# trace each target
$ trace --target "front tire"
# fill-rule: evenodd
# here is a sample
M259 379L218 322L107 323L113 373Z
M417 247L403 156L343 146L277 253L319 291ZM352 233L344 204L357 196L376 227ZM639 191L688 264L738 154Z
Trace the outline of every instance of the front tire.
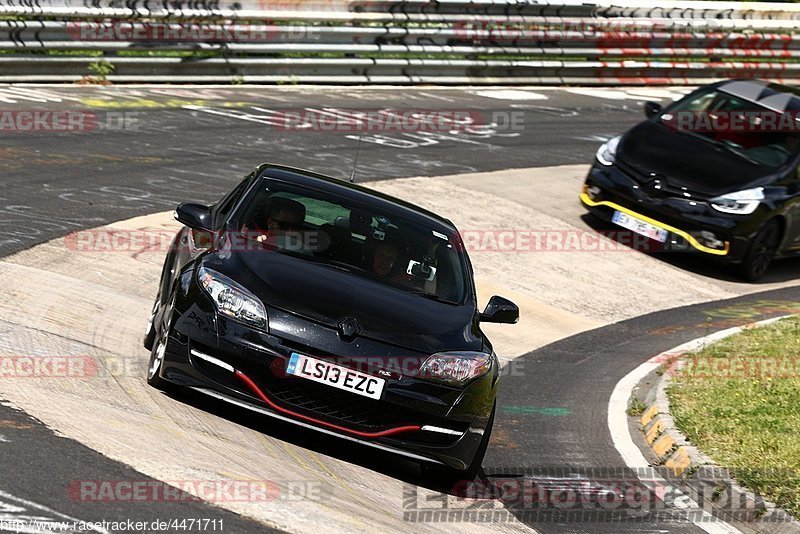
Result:
M485 430L478 448L468 468L464 470L460 470L442 466L436 465L423 464L423 474L432 481L445 488L452 490L459 490L473 482L480 471L490 439L493 426L496 408L496 402L493 407Z
M780 241L780 227L777 221L773 219L769 221L761 228L752 242L739 269L741 277L746 280L752 282L756 281L762 277L768 269L778 249Z
M155 326L155 319L158 307L159 302L159 298L157 297L153 305L153 306L143 342L144 347L148 350L152 351L155 340L157 334Z
M154 339L147 371L147 384L155 388L164 391L169 391L173 388L171 383L161 378L160 374L163 364L166 352L166 348L171 328L174 300L174 296L170 301L169 305L162 315L161 325L157 329L154 325L151 329Z

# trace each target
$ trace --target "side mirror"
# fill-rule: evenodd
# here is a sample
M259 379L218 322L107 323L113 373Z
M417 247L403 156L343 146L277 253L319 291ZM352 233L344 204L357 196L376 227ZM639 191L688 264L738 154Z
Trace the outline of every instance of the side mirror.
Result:
M186 202L180 204L176 209L174 215L175 219L190 228L197 230L212 231L211 214L210 207L202 204Z
M658 115L663 109L660 103L649 101L644 103L644 109L645 115L648 119Z
M511 324L517 323L519 319L519 309L517 305L505 298L498 296L492 296L485 309L480 316L480 320L484 322Z

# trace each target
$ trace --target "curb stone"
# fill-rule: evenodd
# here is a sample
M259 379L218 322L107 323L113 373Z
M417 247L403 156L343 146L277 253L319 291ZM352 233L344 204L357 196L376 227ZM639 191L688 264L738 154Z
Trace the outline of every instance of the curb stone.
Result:
M773 532L784 531L800 532L800 522L781 508L737 483L727 468L718 465L689 441L679 430L670 412L670 402L666 391L672 379L673 372L663 372L646 396L646 409L638 419L639 426L650 449L657 458L654 464L664 466L682 482L694 489L703 501L708 501L713 506L719 506L723 500L728 504L736 502L738 509L748 511L743 517L736 517L739 521L771 524ZM785 316L755 323L732 329L722 337L716 336L714 341L757 327L767 325L789 317ZM679 370L683 366L682 356L697 349L687 348L682 350L673 349L661 354L668 357L664 361L677 361L673 370ZM779 529L778 524L785 527Z

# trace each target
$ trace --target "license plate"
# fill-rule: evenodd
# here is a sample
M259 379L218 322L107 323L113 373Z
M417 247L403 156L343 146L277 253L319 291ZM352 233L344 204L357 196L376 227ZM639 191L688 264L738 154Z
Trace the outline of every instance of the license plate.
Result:
M292 353L286 371L289 374L307 379L360 395L375 399L380 399L385 383L384 379L376 377L325 361L297 353Z
M618 225L633 231L639 234L662 243L667 240L668 232L642 220L635 217L616 210L611 221Z

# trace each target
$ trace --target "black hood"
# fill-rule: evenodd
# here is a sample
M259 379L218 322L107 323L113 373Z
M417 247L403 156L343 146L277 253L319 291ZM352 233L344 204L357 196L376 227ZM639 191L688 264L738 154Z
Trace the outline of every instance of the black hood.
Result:
M346 317L356 318L361 326L360 336L412 350L430 353L443 350L479 350L483 344L478 332L475 304L468 299L464 305L453 305L435 301L330 266L268 250L234 252L222 262L215 261L206 265L231 277L259 297L266 306L276 308L328 327L337 328L340 320ZM207 260L218 256L213 254Z
M704 141L689 133L675 131L655 122L645 121L630 130L619 144L616 157L619 162L647 178L655 175L673 189L685 188L690 192L707 197L711 197L759 185L775 171L767 167L753 163L709 142Z

